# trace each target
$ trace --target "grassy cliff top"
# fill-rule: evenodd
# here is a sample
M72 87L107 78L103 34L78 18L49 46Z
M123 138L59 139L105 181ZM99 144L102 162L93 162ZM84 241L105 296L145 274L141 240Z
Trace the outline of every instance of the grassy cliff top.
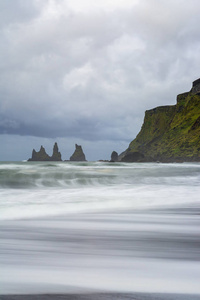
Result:
M162 106L146 111L144 121L141 130L135 139L130 144L122 161L200 161L200 95L189 92L177 96L177 104L172 106Z

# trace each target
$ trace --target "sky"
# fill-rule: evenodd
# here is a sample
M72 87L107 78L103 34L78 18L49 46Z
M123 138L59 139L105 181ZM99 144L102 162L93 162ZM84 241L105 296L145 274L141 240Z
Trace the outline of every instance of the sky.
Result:
M119 153L125 150L138 133L142 125L145 111L158 106L175 104L177 94L191 90L192 82L200 77L200 31L199 26L200 0L50 0L0 0L0 161L16 161L25 160L31 157L32 149L39 151L41 144L45 147L47 154L52 155L53 144L57 142L63 160L69 159L75 148L75 143L81 144L87 160L110 159L111 152L115 150Z

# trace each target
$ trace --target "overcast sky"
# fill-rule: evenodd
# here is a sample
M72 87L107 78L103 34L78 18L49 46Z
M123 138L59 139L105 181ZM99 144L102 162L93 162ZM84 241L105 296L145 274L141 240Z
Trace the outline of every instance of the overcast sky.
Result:
M30 158L33 147L37 152L42 144L50 155L56 140L63 158L68 160L75 148L74 143L81 144L88 160L109 159L112 151L122 152L135 137L139 131L143 121L145 110L158 106L175 104L177 94L190 90L193 81L200 77L200 0L35 0L0 0L0 160L21 160Z

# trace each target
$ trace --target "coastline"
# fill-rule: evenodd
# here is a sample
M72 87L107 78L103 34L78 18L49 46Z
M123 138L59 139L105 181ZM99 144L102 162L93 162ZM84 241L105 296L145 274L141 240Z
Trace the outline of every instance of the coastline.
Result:
M2 166L1 181L2 185L1 196L1 268L0 299L9 300L64 299L101 300L105 299L166 300L200 300L199 280L200 276L199 231L200 191L200 165L191 163L186 165L136 164L132 166L127 164L103 165L92 163L76 164L46 163L31 164L13 163Z
M77 294L38 294L16 295L0 295L0 300L117 300L170 300L198 300L200 299L200 295L194 294L172 294L164 293L160 294L154 293L116 293L110 292L112 293L99 293Z

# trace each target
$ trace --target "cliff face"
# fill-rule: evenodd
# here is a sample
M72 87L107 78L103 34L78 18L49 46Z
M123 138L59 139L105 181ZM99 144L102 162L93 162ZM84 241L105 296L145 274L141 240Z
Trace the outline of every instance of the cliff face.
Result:
M86 161L85 154L83 152L82 147L76 144L75 146L75 150L73 154L70 158L70 161Z
M173 106L165 106L159 107L146 111L144 121L141 130L135 139L130 144L128 149L123 154L120 161L159 161L163 162L194 161L200 161L200 101L199 86L200 80L196 80L193 84L193 87L190 92L178 95L177 98L177 104Z
M42 145L39 151L37 153L34 148L33 150L32 153L32 158L28 159L28 161L61 161L61 154L58 150L58 147L56 142L54 145L53 151L53 155L51 156L49 156L46 152L44 147Z

